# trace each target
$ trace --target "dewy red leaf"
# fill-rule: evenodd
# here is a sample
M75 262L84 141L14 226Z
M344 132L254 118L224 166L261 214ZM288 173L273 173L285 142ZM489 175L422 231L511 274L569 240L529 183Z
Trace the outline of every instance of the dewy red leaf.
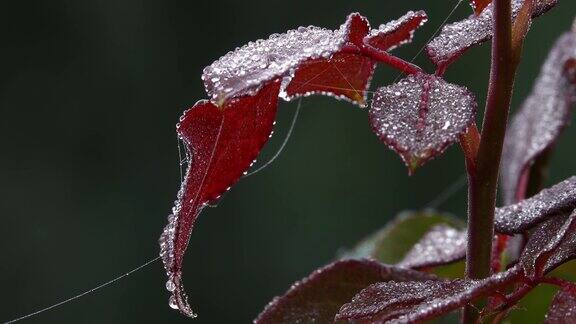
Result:
M185 143L191 159L176 204L160 239L161 254L168 277L167 289L173 293L170 299L170 306L189 316L195 316L188 303L182 284L182 271L183 259L194 223L201 210L207 203L216 199L241 177L253 162L271 134L277 108L280 79L269 83L253 96L246 96L229 100L219 107L208 101L200 101L184 113L177 127L179 136Z
M348 100L361 106L365 106L369 84L373 74L375 65L374 61L370 58L360 54L339 52L334 54L329 58L318 58L309 60L300 64L286 90L286 99L291 100L297 97L315 94L325 94Z
M522 275L519 267L513 267L506 271L495 274L488 278L481 280L452 280L417 282L387 282L374 284L363 290L354 297L350 303L343 305L335 319L361 323L379 323L389 321L395 323L418 323L438 317L453 311L469 303L477 298L489 296L499 289L512 283Z
M471 4L476 14L477 15L478 15L493 1L491 0L471 0Z
M470 47L488 40L492 37L493 10L493 6L489 5L479 16L473 15L461 21L445 25L438 36L433 39L426 47L427 52L429 57L436 66L441 70L443 70L461 55ZM537 17L556 5L559 0L535 0L532 17ZM521 7L523 0L512 0L512 9L513 17L516 17Z
M361 106L365 105L368 87L375 67L375 62L370 57L363 54L361 50L365 41L384 52L411 41L415 30L427 20L426 14L422 11L415 12L411 11L399 19L383 25L371 31L367 19L358 14L351 14L345 24L347 48L328 57L322 57L312 58L301 63L297 68L283 95L286 99L290 100L296 97L314 94L325 94L348 100Z
M545 324L570 323L576 323L576 285L572 284L566 284L555 295L545 319Z
M349 15L346 22L341 29L344 30L343 36L345 41L340 48L347 46L355 50L338 51L330 55L309 58L298 65L292 75L286 78L287 87L281 94L287 101L298 97L319 94L331 95L339 98L346 99L361 106L365 106L367 93L376 63L370 58L360 53L359 48L363 39L370 30L370 25L366 18L357 13Z
M310 59L323 58L328 58L333 54L339 51L347 42L349 24L345 23L338 30L330 30L313 26L303 27L280 34L273 34L268 39L251 42L226 54L204 69L202 77L207 93L217 104L229 98L246 94L252 94L268 81L281 77L290 79L295 69L303 62Z
M572 60L576 59L576 31L569 31L556 42L543 66L531 93L513 119L507 131L503 150L501 179L505 203L509 204L523 198L526 184L521 184L521 179L537 158L546 152L554 145L562 131L570 119L571 107L576 100L576 85L570 76L570 67Z
M396 265L403 267L416 269L447 264L461 260L466 256L467 234L466 230L459 230L447 225L441 224L433 227L430 231L425 234L419 242L415 244L411 250L406 255L402 261Z
M442 153L449 145L458 140L458 136L466 131L467 127L473 122L476 109L476 102L474 97L466 88L450 84L435 76L418 73L410 76L392 85L378 89L373 99L372 106L369 112L369 118L372 129L382 142L398 153L408 167L410 173L429 160Z
M435 280L435 276L420 272L384 265L375 261L365 260L349 260L336 262L315 271L309 276L301 281L294 284L283 296L275 298L256 319L255 323L260 324L271 323L275 324L284 323L309 323L313 322L328 323L332 322L341 305L349 301L357 292L373 283L387 281L414 281Z
M537 194L516 204L510 205L496 209L495 216L495 225L496 231L506 234L512 234L521 233L552 216L558 214L569 212L576 207L576 175L547 189L542 190Z
M530 234L529 238L521 255L519 261L523 268L526 276L532 279L538 279L561 264L573 258L576 254L576 210L570 214L563 214L557 215L538 225Z
M408 13L398 19L385 24L380 25L378 29L371 30L370 34L365 37L363 41L377 49L384 51L390 51L401 45L411 42L414 34L415 30L427 22L428 18L424 11L409 11Z

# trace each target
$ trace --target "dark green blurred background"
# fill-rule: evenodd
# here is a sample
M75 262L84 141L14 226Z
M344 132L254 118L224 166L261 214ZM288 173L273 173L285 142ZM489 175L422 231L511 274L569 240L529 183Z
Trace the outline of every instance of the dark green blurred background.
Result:
M376 25L396 18L411 9L426 9L431 19L416 35L414 44L402 47L395 53L408 59L414 56L457 2L453 0L355 1L137 1L70 1L3 1L0 7L0 144L2 155L0 162L0 321L9 320L93 287L157 256L158 238L179 186L179 164L175 125L182 111L206 96L200 78L202 68L238 45L301 25L339 27L349 12L360 11ZM380 144L367 125L366 113L353 105L328 98L315 97L304 100L303 112L285 151L266 171L241 181L224 197L218 208L205 209L193 234L185 265L185 279L192 304L200 316L194 323L248 323L273 296L283 293L294 281L333 259L339 249L349 247L390 220L398 211L422 207L463 174L463 160L456 145L409 178L400 158ZM159 262L107 288L27 321L42 323L163 323L188 321L169 308L163 269ZM554 38L569 28L576 11L576 1L562 0L560 5L533 25L518 78L514 108L527 93ZM475 48L449 69L446 79L472 88L483 107L488 73L489 46ZM552 162L551 183L574 173L576 128L566 131ZM279 147L294 112L295 103L281 103L275 134L258 162L263 163ZM458 191L441 208L463 217L465 209L465 190ZM393 70L380 68L372 87L389 83L397 76ZM465 1L450 20L460 19L471 12ZM430 69L423 54L416 62Z

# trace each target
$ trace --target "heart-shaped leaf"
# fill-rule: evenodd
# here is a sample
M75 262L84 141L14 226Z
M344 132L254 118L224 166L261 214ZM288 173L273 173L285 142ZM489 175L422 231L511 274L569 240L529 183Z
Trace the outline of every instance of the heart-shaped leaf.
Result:
M488 296L518 279L521 275L520 267L513 267L505 272L497 273L486 279L480 280L455 280L416 282L387 282L374 284L366 288L356 295L350 303L343 305L335 319L364 323L380 323L389 321L396 323L419 323L446 314L459 308L478 298Z
M495 227L498 232L506 234L514 234L521 233L552 216L558 214L564 214L573 210L576 206L576 176L574 176L542 191L530 198L515 204L496 209L495 216Z
M429 160L442 153L449 145L458 140L458 136L464 133L468 127L473 121L476 109L476 102L474 97L466 88L448 83L435 76L418 73L410 76L392 85L378 89L373 99L372 106L369 112L369 118L372 129L385 144L399 154L408 167L410 173Z
M369 82L374 71L375 63L371 58L362 54L360 50L365 40L379 49L387 51L411 41L415 30L427 20L426 14L422 11L415 12L411 11L399 19L381 26L371 31L367 19L356 13L349 16L346 24L348 32L346 36L347 42L342 50L328 57L311 58L299 64L291 80L282 95L285 99L290 100L297 97L315 94L331 95L337 98L346 99L361 106L365 105Z
M403 260L407 253L413 249L414 245L420 241L430 229L437 225L443 224L445 226L452 228L463 228L464 224L459 220L448 214L431 211L424 211L420 212L405 212L401 213L391 222L390 222L382 229L363 240L351 250L346 252L342 257L346 259L351 258L357 259L366 258L372 258L387 264L394 264Z
M479 15L473 15L461 21L445 25L442 29L438 36L433 39L426 47L427 54L434 64L441 70L443 70L465 52L470 47L481 43L488 40L492 37L493 15L493 7L490 3ZM557 4L558 0L535 0L532 17L539 16ZM523 0L512 0L512 10L513 18L516 17L522 5Z
M207 101L200 101L184 113L177 127L179 136L185 143L191 159L172 214L168 218L168 222L160 238L161 254L168 277L167 289L173 293L170 299L171 307L179 309L184 315L195 316L188 303L181 280L183 259L195 220L203 207L209 202L216 199L241 177L250 166L270 136L277 109L280 80L275 80L262 88L257 94L229 100L221 107Z
M406 255L402 261L396 265L403 267L416 269L448 264L461 260L466 257L467 239L467 231L463 230L459 230L447 225L441 224L433 227L430 231L425 234L419 242L415 244L411 250Z
M528 172L534 161L551 148L557 140L561 132L570 120L571 106L576 101L576 83L570 76L570 65L576 58L576 31L570 31L562 36L555 44L542 68L538 78L529 97L525 101L518 112L514 117L507 131L503 150L501 179L505 203L509 204L523 198L526 187L526 182L522 183L523 176L529 176Z
M357 292L373 283L389 281L399 282L412 281L436 280L436 276L406 269L401 269L381 264L375 261L367 260L347 260L336 262L313 272L310 276L294 284L282 297L277 297L268 305L254 322L258 324L271 323L275 324L290 323L331 323L340 307L351 299Z
M546 316L545 324L568 323L576 323L576 285L572 284L563 286L555 295L549 310Z

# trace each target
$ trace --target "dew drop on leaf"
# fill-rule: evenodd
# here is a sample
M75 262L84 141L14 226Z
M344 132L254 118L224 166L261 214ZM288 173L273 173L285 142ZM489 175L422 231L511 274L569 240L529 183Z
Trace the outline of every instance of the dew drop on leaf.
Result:
M172 280L168 280L166 283L166 288L169 292L173 292L176 288L176 287L173 281Z
M171 295L169 298L169 307L173 309L178 309L178 304L177 306L176 300L174 296L175 295Z

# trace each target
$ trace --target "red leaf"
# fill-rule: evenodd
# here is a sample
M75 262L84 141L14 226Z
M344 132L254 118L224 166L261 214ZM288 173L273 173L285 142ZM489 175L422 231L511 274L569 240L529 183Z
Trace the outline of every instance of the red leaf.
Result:
M296 71L292 80L286 88L286 99L291 100L296 97L305 96L313 94L327 94L336 96L338 98L345 98L361 106L365 106L367 93L375 65L373 60L365 56L357 54L338 52L328 59L321 58L309 60L301 64Z
M344 26L346 43L342 47L347 46L352 49L337 52L327 57L311 58L301 63L297 68L293 76L282 95L287 101L298 97L316 94L331 95L337 98L346 99L362 107L365 106L368 90L375 66L375 62L370 58L360 53L358 48L362 43L363 38L368 34L370 27L368 20L356 12L349 15Z
M370 25L368 19L364 17L358 13L351 13L347 18L346 24L347 33L346 40L357 47L361 47L363 42L364 37L370 32Z
M350 26L347 22L335 31L312 26L299 28L295 30L290 30L285 33L272 35L267 39L263 39L251 42L226 54L204 69L202 77L207 92L214 102L219 103L239 95L252 94L269 81L278 78L286 78L285 84L291 78L294 71L301 63L309 59L326 58L339 51L348 43L348 37Z
M418 323L438 317L453 311L465 305L478 298L489 296L498 290L516 281L521 275L520 267L513 267L505 272L497 273L486 279L480 280L455 280L415 282L387 282L374 284L363 290L354 297L350 303L343 305L335 319L364 323L378 323L390 321L396 323Z
M524 102L514 117L507 131L503 150L501 179L505 203L509 204L524 198L525 186L521 181L524 174L529 171L535 160L551 149L570 120L571 106L576 100L576 85L572 83L571 70L571 63L576 57L576 32L570 31L560 37L550 52L530 95Z
M227 100L223 106L219 107L208 101L200 101L184 113L177 127L179 136L185 143L191 158L185 179L178 195L178 200L173 210L174 215L169 215L169 222L160 238L161 254L169 279L167 286L173 293L170 304L188 316L195 316L188 303L181 281L183 259L194 223L202 208L209 202L216 199L241 177L253 162L270 136L276 112L280 85L280 80L276 80L263 87L256 95Z
M524 269L525 275L532 279L538 279L561 264L573 258L576 254L576 211L571 214L558 215L538 225L532 232L525 246L519 261Z
M576 323L576 285L572 284L570 285L566 285L559 290L556 294L553 300L545 319L545 324L570 323Z
M286 323L331 323L341 305L349 301L357 292L373 283L385 281L413 281L436 280L435 276L411 270L397 268L381 264L375 261L365 260L353 260L339 261L317 270L308 277L294 284L283 296L275 298L264 310L254 322L258 324L271 323L275 324Z
M514 234L521 233L544 221L550 217L559 214L564 214L573 210L576 206L576 176L574 176L542 191L530 198L513 205L509 205L501 208L497 208L495 214L495 227L498 232L506 234Z
M474 10L476 15L478 15L493 1L491 0L471 0L471 4Z
M382 25L377 29L373 29L367 37L364 40L367 44L383 51L389 51L401 45L411 42L416 29L423 25L429 19L424 11L410 11L406 14L398 19Z
M464 53L469 48L492 38L492 26L493 6L490 5L477 16L473 15L468 18L461 21L445 25L439 35L432 40L426 47L427 52L429 57L441 72L451 63ZM544 13L548 10L555 6L558 0L535 0L532 17L537 17ZM513 18L516 17L521 7L523 0L512 0L512 10Z
M458 136L464 133L474 119L476 108L475 98L466 88L448 83L438 77L419 73L408 77L392 85L378 89L373 99L372 106L369 113L369 120L373 130L384 143L399 154L412 173L417 168L443 152L449 145L458 140Z
M369 32L370 28L367 19L356 13L349 16L345 24L347 32L347 47L329 57L312 58L300 64L296 70L292 79L285 90L285 98L290 100L296 97L314 94L334 95L338 98L347 99L361 106L365 105L367 92L374 69L376 63L360 51L365 42L384 51L387 51L411 41L414 31L428 19L423 11L413 12L411 11L399 19L391 22Z

